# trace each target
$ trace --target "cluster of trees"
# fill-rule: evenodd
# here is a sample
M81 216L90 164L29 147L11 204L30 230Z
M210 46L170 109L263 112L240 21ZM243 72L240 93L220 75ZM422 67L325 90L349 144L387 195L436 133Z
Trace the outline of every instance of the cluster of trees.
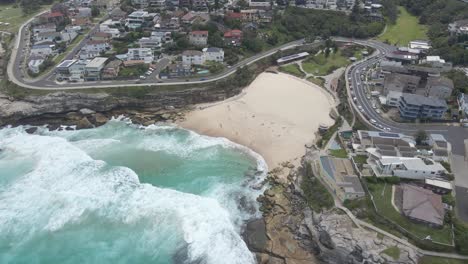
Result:
M432 43L432 54L441 56L443 58L456 64L464 65L468 65L468 51L465 47L468 37L451 36L447 29L449 23L459 20L468 18L468 6L467 4L457 0L400 0L400 3L406 7L410 13L419 17L419 23L429 25L428 36Z
M328 209L334 206L334 200L332 196L328 191L326 187L314 176L311 164L307 163L303 169L303 173L302 181L300 186L304 194L304 197L309 207L315 212L319 212L323 209Z
M378 35L383 29L385 25L383 22L375 22L366 17L364 11L357 4L349 16L344 15L340 12L299 8L295 7L290 7L286 9L283 15L277 18L274 24L276 31L282 33L286 38L290 40L302 38L309 38L313 39L318 36L325 38L332 36L338 36L362 38L372 37Z
M137 65L129 67L123 67L119 72L119 76L127 78L132 77L143 75L145 74L149 67L147 64L141 64Z
M19 4L22 9L24 13L29 14L35 12L36 12L40 9L41 5L46 5L51 4L55 1L51 0L19 0Z

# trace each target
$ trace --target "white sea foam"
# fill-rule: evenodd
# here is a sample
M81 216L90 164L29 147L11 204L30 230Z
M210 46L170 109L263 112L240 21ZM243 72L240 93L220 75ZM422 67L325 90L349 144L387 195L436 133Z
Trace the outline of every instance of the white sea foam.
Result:
M0 129L0 148L34 159L35 163L32 171L10 183L7 187L0 191L0 236L12 238L11 242L19 245L31 242L38 234L59 232L70 226L78 225L91 214L125 225L133 225L145 220L151 223L146 229L134 232L140 232L138 243L146 250L154 250L160 241L154 238L160 236L165 225L176 225L180 228L184 240L188 245L188 256L190 261L203 259L208 263L254 263L254 259L239 234L238 226L232 222L232 214L220 205L221 199L227 191L225 186L214 189L208 198L167 189L158 188L148 184L141 184L133 171L124 167L111 167L102 161L92 159L83 149L90 148L94 145L100 147L119 142L115 139L105 140L80 140L74 143L55 135L75 135L76 131L68 131L54 132L48 136L40 135L28 135L20 128ZM266 165L260 156L246 148L221 138L208 138L191 132L185 144L194 144L189 149L194 151L218 145L231 148L241 149L250 155L256 156L259 169L266 171ZM168 144L164 145L158 150L169 151L177 151L177 155L187 153L184 149L171 150L170 139ZM148 140L141 146L154 150L163 142L152 143ZM125 122L122 118L112 122ZM146 252L153 255L157 252Z

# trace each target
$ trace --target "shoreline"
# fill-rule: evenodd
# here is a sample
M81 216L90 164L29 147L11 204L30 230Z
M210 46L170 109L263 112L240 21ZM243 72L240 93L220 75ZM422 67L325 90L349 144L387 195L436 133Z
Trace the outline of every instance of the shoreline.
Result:
M313 143L320 124L332 125L334 121L329 114L336 104L333 98L320 87L314 84L296 78L286 74L262 73L247 87L238 95L223 101L198 105L186 114L184 119L176 121L176 124L183 128L195 131L197 133L214 137L224 137L234 142L245 146L260 154L266 161L270 170L286 163L291 163L296 167L300 165L300 159L305 153L305 146Z

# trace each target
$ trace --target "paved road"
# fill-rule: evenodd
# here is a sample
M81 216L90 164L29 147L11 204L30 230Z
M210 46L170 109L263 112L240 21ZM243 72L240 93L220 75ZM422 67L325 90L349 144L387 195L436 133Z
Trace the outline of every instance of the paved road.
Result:
M364 83L365 81L361 76L365 69L370 67L384 57L386 53L390 52L396 48L389 45L375 41L367 41L360 44L371 46L376 49L376 53L368 59L353 64L352 67L348 67L346 71L347 88L350 101L356 111L368 124L378 130L385 131L381 127L375 126L379 124L384 128L389 128L393 132L402 133L410 135L414 135L419 130L423 130L429 133L433 133L442 134L452 144L452 161L454 164L455 181L456 191L455 191L457 202L457 212L460 219L468 222L468 195L465 194L468 192L468 163L463 158L465 154L464 147L464 140L468 138L468 128L461 127L454 124L426 124L404 123L398 123L383 117L373 109L372 104L365 91ZM369 123L370 118L376 120L376 125ZM356 101L351 99L354 95ZM358 109L360 105L362 112Z

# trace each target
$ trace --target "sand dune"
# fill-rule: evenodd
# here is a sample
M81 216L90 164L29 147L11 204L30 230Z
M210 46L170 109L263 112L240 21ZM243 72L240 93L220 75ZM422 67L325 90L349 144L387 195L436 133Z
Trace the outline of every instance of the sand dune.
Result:
M296 165L300 162L300 158L305 152L304 145L313 141L320 123L330 125L334 122L328 115L335 103L331 96L316 85L289 75L284 74L262 73L257 79L238 96L227 100L209 105L200 105L197 110L190 112L186 117L186 121L180 122L180 126L209 136L224 137L253 149L264 157L270 169L285 161L289 161Z

